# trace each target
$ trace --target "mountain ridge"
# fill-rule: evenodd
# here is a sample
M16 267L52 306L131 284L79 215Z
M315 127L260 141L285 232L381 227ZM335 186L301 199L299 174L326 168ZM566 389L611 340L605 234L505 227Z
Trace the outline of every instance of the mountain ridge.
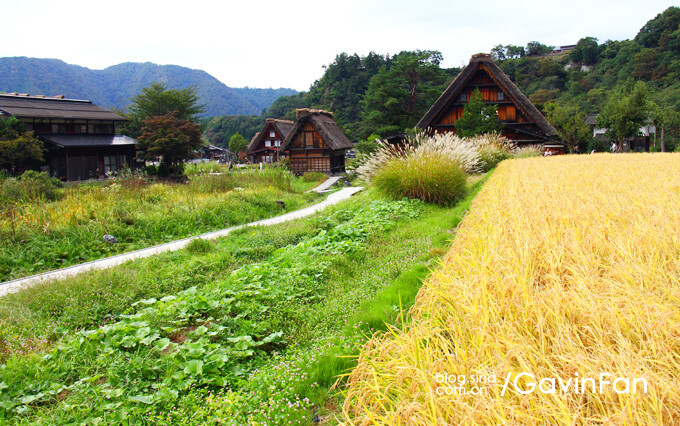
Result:
M49 58L13 57L2 57L0 61L0 92L17 92L33 94L43 94L48 96L63 95L68 98L85 99L103 107L122 109L129 105L132 98L141 92L142 88L154 82L161 82L173 89L182 89L193 85L206 110L202 117L212 117L230 115L258 115L272 104L278 97L298 93L294 90L285 88L272 89L246 88L233 88L226 85L205 71L174 65L161 65L150 62L127 62L118 64L99 70L90 69L79 65L69 64L62 60Z

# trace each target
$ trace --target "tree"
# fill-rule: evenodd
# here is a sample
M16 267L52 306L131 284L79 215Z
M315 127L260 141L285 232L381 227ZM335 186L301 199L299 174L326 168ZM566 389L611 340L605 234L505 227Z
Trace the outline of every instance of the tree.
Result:
M189 87L180 90L176 89L169 89L162 83L156 82L142 89L141 93L134 97L126 115L129 120L123 132L133 137L137 137L142 131L141 129L147 119L151 117L164 116L173 113L178 119L198 123L198 115L204 111L204 107L198 104L199 99L193 87Z
M675 6L671 6L662 13L658 14L655 18L647 22L643 28L641 28L635 39L636 42L647 48L661 47L663 49L668 48L667 43L672 39L673 35L678 29L680 25L680 8Z
M516 59L525 57L526 55L525 48L521 46L507 45L506 47L505 45L506 51L506 57L508 58L512 58Z
M576 46L569 54L570 60L576 63L588 65L593 65L598 61L601 50L597 38L588 36L590 37L585 37L579 40Z
M6 170L11 174L20 174L40 162L44 162L44 146L42 142L34 136L33 132L27 132L21 133L17 130L20 126L17 117L11 117L7 119L0 119L0 169Z
M650 106L650 117L658 133L659 129L661 129L660 142L660 148L661 152L666 152L666 133L669 131L676 133L680 130L680 112L667 105L660 105L651 101ZM655 135L655 142L656 140L656 133Z
M647 48L643 49L634 56L633 68L632 76L637 79L647 80L658 79L654 77L661 77L658 73L658 68L659 62L657 56L657 49Z
M236 132L229 140L229 150L235 153L245 152L248 146L248 142L240 133Z
M444 89L448 74L440 68L442 57L441 53L436 51L404 51L393 57L391 67L383 69L371 79L362 102L363 134L367 135L371 133L387 134L413 127Z
M529 96L530 101L536 106L540 109L550 102L555 100L557 96L559 90L552 90L540 89Z
M455 123L457 134L461 137L471 137L479 134L483 134L501 131L502 126L497 117L497 106L484 104L481 92L476 88L469 101L464 107L463 115Z
M618 141L619 147L627 139L638 135L640 128L647 122L649 109L648 102L648 92L647 87L643 81L634 82L630 77L626 82L611 92L602 111L597 117L597 123L599 127L608 129L607 133L611 140Z
M149 117L145 121L138 139L138 157L147 160L155 161L160 159L161 164L168 169L171 174L181 174L183 170L183 163L186 159L193 158L194 151L201 147L201 135L199 126L190 120L179 118L175 112L166 115Z
M556 130L562 142L566 143L569 148L570 153L573 153L575 148L579 143L584 144L588 142L591 138L591 128L585 123L587 115L574 107L564 106L559 106L555 101L547 104L545 108L546 112L546 117Z
M537 41L532 41L527 44L526 51L526 56L539 56L546 55L551 52L554 48L554 46L548 46L541 43Z
M504 46L499 44L499 45L494 46L491 50L491 54L494 60L498 61L502 61L506 59L506 50Z
M261 130L265 122L265 117L259 116L240 115L238 116L230 116L214 117L210 119L203 120L203 135L211 144L228 148L230 139L234 134L239 133L249 141L255 134Z
M374 134L369 135L366 139L359 142L355 145L357 151L363 154L371 154L375 152L379 148L378 142L381 138L381 136L377 134L373 133Z
M13 138L4 140L0 140L0 169L5 169L11 174L20 174L30 168L37 163L44 161L44 147L42 142L34 136L32 132L26 132Z

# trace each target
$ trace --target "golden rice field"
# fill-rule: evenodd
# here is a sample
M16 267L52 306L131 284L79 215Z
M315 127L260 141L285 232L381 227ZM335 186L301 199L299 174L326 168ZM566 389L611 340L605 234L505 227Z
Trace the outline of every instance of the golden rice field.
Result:
M371 339L363 348L357 368L350 373L343 413L349 424L613 424L680 424L680 154L599 154L514 160L502 162L473 203L446 258L422 288L403 328Z

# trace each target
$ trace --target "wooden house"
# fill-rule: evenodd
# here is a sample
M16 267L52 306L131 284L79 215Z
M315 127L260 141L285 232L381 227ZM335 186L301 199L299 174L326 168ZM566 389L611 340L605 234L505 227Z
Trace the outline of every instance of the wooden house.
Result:
M455 122L462 117L464 108L475 90L480 90L484 103L497 105L498 118L503 126L502 134L519 146L533 144L548 144L558 147L563 152L565 147L557 138L557 133L541 113L494 62L489 54L473 55L469 63L447 88L421 119L416 127L435 133L448 132L456 133Z
M284 151L280 150L282 143L296 124L292 121L267 118L261 131L256 134L251 140L248 146L247 152L249 160L253 163L271 163L276 162L285 157Z
M11 93L13 94L0 94L0 119L14 117L18 119L21 127L27 131L32 131L44 144L47 151L43 170L47 171L53 176L66 180L80 180L103 177L108 173L115 172L127 166L131 169L136 169L145 165L136 161L136 139L115 134L115 125L127 120L112 112L95 105L91 101L66 99L62 96L50 97Z
M203 146L202 149L201 158L203 159L222 162L228 161L231 157L230 152L228 149L209 144L211 145Z
M353 145L334 121L332 113L324 110L306 109L297 109L297 120L292 130L283 142L281 149L290 151L290 161L289 168L295 175L301 175L307 172L321 172L329 174L345 172L345 150L352 149Z

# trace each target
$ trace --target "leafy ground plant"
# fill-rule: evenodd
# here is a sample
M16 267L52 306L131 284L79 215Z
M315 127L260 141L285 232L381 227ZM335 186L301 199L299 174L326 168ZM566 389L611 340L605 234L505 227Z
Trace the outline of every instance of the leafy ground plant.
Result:
M43 355L10 359L0 370L0 404L4 418L22 421L66 422L86 418L109 422L141 420L150 410L164 410L172 406L179 396L187 395L195 389L216 389L236 385L264 356L287 346L281 327L295 320L296 306L316 303L320 300L319 285L327 276L336 257L349 256L360 249L370 235L394 227L395 219L415 216L419 208L417 202L375 202L363 209L340 211L328 223L332 226L312 237L274 252L268 261L243 266L224 279L200 288L193 287L170 296L140 300L134 313L120 316L118 321L65 336L56 348Z

